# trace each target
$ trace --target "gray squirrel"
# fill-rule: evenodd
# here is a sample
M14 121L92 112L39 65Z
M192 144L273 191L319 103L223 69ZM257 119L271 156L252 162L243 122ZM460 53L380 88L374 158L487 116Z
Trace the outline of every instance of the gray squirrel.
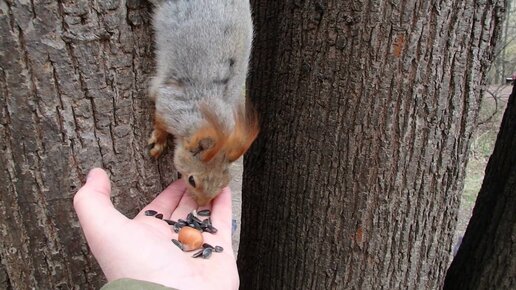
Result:
M255 111L244 105L244 94L253 33L249 0L154 0L153 26L155 30L156 58L157 71L150 83L149 94L155 104L154 129L148 142L151 147L149 154L157 159L166 147L168 134L173 134L175 143L174 152L174 165L187 185L187 190L200 207L207 204L230 182L229 165L245 153L257 136L259 129L257 116Z

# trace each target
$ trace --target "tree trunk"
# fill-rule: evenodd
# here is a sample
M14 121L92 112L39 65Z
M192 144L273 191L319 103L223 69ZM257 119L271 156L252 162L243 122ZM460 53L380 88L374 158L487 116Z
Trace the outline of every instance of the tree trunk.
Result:
M144 0L110 1L67 0L53 1L29 1L7 0L0 2L0 181L2 187L0 205L0 260L0 289L98 289L104 279L84 240L72 206L72 197L82 184L89 169L99 165L109 171L113 182L113 199L118 209L129 216L134 216L141 207L173 179L171 152L157 162L148 157L145 146L151 130L152 103L147 98L147 78L153 70L152 31L149 23L151 6Z
M481 90L504 13L504 1L427 1L419 0L395 1L275 1L253 0L256 32L249 85L250 97L261 114L262 128L260 136L245 159L241 242L238 262L242 289L435 289L441 287L448 264L470 138L477 117Z
M502 122L493 153L488 163L483 184L476 201L472 216L458 252L447 272L444 289L516 289L516 283L516 185L516 86L513 86L513 91L510 97Z

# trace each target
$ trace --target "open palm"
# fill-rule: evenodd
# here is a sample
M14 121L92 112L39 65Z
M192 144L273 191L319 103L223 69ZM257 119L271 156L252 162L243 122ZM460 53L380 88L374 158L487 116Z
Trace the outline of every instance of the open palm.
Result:
M214 246L218 245L224 248L223 253L215 253L208 259L192 258L193 252L183 252L170 241L178 238L165 221L151 216L145 216L143 211L151 209L163 214L164 219L185 219L186 215L198 207L189 195L185 193L186 186L182 180L174 182L160 194L133 219L129 219L115 209L110 199L111 188L108 176L102 169L93 169L88 176L87 182L74 197L74 205L81 225L91 250L109 281L126 278L148 281L180 289L237 289L239 283L237 270L231 244L231 191L226 187L221 194L213 200L211 210L212 223L219 231L215 234L203 233L204 241Z

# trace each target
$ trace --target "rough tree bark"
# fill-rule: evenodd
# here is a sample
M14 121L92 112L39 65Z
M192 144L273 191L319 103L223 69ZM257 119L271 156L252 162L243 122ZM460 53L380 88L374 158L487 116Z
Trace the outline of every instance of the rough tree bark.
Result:
M2 0L0 6L0 181L2 186L0 205L0 289L98 289L104 279L86 245L72 207L72 196L81 185L90 168L100 166L109 170L114 186L114 203L124 213L132 217L156 193L160 192L163 186L173 179L172 160L170 152L158 162L148 158L146 151L146 141L151 129L151 103L146 96L147 78L153 70L152 31L149 23L151 6L144 0L127 0L92 1L86 0L32 1Z
M516 152L516 86L513 86L513 91L510 97L502 122L493 153L488 163L484 180L476 202L474 210L460 248L447 273L445 281L444 289L515 289L516 285Z
M481 89L503 16L505 2L452 0L436 1L413 0L399 1L277 1L255 0L253 2L256 32L248 92L262 116L262 131L245 160L241 242L238 262L242 289L434 289L441 287L448 264L470 138L477 116Z

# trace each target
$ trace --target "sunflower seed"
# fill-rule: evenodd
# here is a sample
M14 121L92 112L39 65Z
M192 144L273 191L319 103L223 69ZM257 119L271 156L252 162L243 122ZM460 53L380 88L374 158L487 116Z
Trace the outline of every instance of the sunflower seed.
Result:
M179 233L180 228L177 223L173 225L173 229L175 233Z
M223 252L223 247L219 246L215 246L214 250L218 253Z
M206 209L207 210L202 210L197 212L197 215L200 216L206 216L206 217L211 215L211 211Z
M153 216L157 214L157 211L153 210L147 210L144 212L145 216Z
M182 243L175 239L170 240L178 247L183 251L184 251L184 247Z
M194 215L192 217L192 222L196 222L200 224L203 222L199 219L199 218Z
M166 223L170 225L174 225L178 222L172 220L164 219L162 219L166 222L168 222Z
M158 214L153 217L160 219L164 218L163 217L163 214L161 213Z
M213 248L211 249L215 248L211 245L207 243L205 243L201 246L204 248Z
M190 224L191 226L197 229L202 231L202 227L201 224L194 220L193 223Z
M214 227L210 225L207 227L206 227L205 231L209 233L213 234L217 233L218 230Z
M191 213L189 213L186 218L186 222L189 224L191 224L193 221L193 214Z
M213 248L206 248L202 250L202 256L204 259L208 259L211 255L213 250L211 249Z
M201 250L192 255L193 258L197 258L202 256L203 254L203 250Z

